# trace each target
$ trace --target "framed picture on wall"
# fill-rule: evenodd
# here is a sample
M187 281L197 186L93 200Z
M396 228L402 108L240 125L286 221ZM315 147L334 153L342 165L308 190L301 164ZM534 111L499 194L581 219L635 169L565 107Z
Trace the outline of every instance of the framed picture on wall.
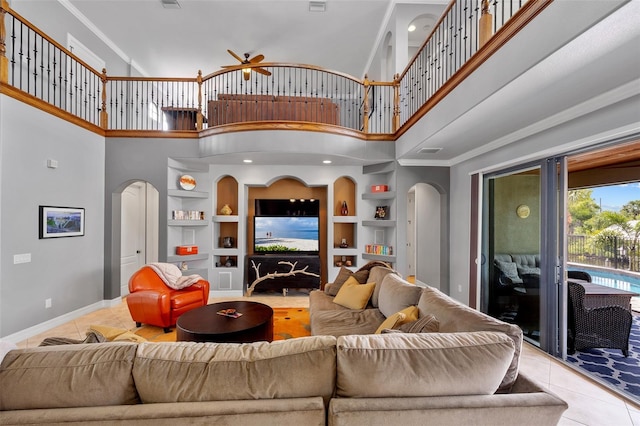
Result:
M85 209L81 208L46 206L39 206L39 239L67 237L83 236L85 231Z
M387 215L388 206L377 206L374 218L377 219L386 219Z

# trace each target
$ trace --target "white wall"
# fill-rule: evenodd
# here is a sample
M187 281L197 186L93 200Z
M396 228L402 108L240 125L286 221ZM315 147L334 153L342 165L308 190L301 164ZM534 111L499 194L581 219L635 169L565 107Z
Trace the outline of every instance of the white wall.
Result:
M0 338L103 300L103 242L105 154L104 138L6 96L0 96L0 204L2 208L0 220ZM39 205L75 207L85 208L85 235L80 237L45 239L39 239L38 220ZM14 264L13 255L31 254L31 263ZM47 158L59 161L55 170L47 167ZM52 300L52 308L45 309L45 298Z

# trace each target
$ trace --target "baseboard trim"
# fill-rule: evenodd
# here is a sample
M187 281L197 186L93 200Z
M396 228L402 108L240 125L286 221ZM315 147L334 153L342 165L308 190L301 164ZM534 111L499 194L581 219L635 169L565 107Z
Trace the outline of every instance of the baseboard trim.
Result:
M209 303L215 303L215 298L218 297L242 297L243 295L243 291L241 290L211 290L209 293Z
M84 307L49 320L1 338L3 341L7 341L16 344L27 339L51 329L55 327L59 326L95 311L104 308L111 308L116 306L122 302L122 298L120 297L110 300L103 300Z

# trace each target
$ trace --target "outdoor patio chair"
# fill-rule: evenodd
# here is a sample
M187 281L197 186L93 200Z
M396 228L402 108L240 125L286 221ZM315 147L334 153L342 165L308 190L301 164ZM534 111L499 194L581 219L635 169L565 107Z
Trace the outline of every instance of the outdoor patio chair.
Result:
M569 279L577 279L589 282L592 282L592 278L590 274L584 271L580 271L570 270L567 273Z
M568 349L570 354L588 348L603 348L620 349L625 357L628 356L629 339L632 322L632 314L622 306L609 306L588 309L584 305L585 289L581 284L569 281L568 290L570 307L569 312Z

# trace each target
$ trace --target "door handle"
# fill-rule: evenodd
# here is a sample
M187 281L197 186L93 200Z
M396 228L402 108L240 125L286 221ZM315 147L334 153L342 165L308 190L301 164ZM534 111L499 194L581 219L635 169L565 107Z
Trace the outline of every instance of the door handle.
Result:
M142 252L140 250L136 250L136 254L140 254Z

